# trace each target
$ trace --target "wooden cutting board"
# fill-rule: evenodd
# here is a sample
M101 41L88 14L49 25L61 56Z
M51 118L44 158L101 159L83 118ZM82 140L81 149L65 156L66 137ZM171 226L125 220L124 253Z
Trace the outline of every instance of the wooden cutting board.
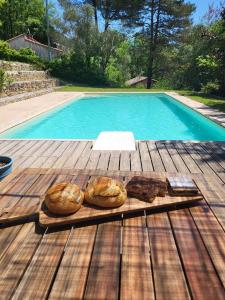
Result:
M203 196L200 194L191 197L187 196L174 196L166 195L166 197L157 197L152 203L148 203L134 198L128 198L123 206L113 209L100 208L95 206L91 206L84 203L81 209L77 212L71 215L67 216L60 216L54 215L49 212L44 205L43 205L39 215L39 224L43 227L51 227L79 223L79 225L85 224L89 221L96 221L100 219L105 220L122 214L127 215L137 212L141 212L146 211L151 212L166 208L170 209L179 205L188 204L198 201L202 200ZM141 175L149 177L157 178L161 179L167 177L166 174L150 172L152 173L140 173L134 172L125 173L121 172L99 171L95 173L92 171L89 172L90 177L86 177L85 174L80 174L75 178L71 181L78 184L83 188L87 186L88 182L94 177L99 175L112 177L123 181L125 185L134 175Z
M37 205L29 206L20 206L22 207L17 206L1 209L0 210L0 222L1 224L15 221L24 220L24 221L28 218L34 217L37 216L38 218L39 214L40 208L38 204Z
M118 178L126 184L132 176L139 175L156 178L163 178L172 174L149 172L145 173L139 172L101 171L53 169L25 169L15 171L7 178L0 183L0 224L3 224L16 221L25 222L32 221L34 216L39 219L40 225L44 227L51 227L76 223L85 223L90 220L108 219L107 218L123 214L128 214L140 211L152 211L163 208L171 208L183 204L189 204L204 198L200 195L192 197L182 196L176 196L157 197L153 203L148 203L132 198L128 198L125 204L121 207L114 209L102 209L85 205L76 213L72 215L64 217L55 216L50 214L44 209L42 209L42 200L48 188L53 184L61 182L72 182L79 185L81 188L85 188L91 178L100 175Z
M84 203L83 207L77 212L71 215L63 217L54 215L50 213L44 209L40 211L39 218L39 224L44 227L51 227L65 225L70 224L81 223L85 224L88 221L111 218L111 217L123 214L128 215L135 212L145 211L152 212L161 209L168 208L172 208L182 204L190 204L194 202L199 201L203 199L202 195L193 196L189 197L185 196L174 196L166 195L166 197L158 197L151 203L144 202L134 198L128 198L123 206L115 209L106 209L100 208L93 206L88 205Z

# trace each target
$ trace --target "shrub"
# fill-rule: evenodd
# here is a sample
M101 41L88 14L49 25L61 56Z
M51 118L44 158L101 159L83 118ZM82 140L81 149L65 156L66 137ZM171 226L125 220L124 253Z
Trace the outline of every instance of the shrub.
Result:
M8 86L12 81L10 77L6 75L6 71L5 73L4 69L0 68L0 94L4 89L4 88Z
M110 86L115 87L122 86L124 84L124 80L123 76L121 72L115 65L111 64L106 68L106 73L107 79L110 85Z
M215 82L208 82L208 83L203 86L202 85L201 91L202 93L207 94L217 94L219 90L219 87L220 89L219 83Z
M5 72L1 67L0 70L0 93L1 93L4 87L5 81Z
M104 85L106 82L104 75L100 69L98 63L93 58L88 65L85 61L80 55L76 53L68 54L60 58L51 61L47 65L51 74L54 76L73 83L82 83L93 85Z
M16 61L34 64L40 68L42 68L41 69L45 67L44 62L29 48L23 48L19 50L12 49L7 42L3 41L0 41L0 59L10 61Z

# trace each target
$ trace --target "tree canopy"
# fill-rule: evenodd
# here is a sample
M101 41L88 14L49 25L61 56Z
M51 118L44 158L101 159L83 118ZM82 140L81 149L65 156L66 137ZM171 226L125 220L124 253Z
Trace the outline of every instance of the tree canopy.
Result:
M155 87L166 88L188 89L221 95L225 95L225 4L223 0L218 7L211 5L203 21L198 24L193 24L192 18L195 7L191 0L98 0L57 0L60 10L56 10L55 1L50 3L50 34L51 44L60 43L66 45L67 51L63 57L51 62L49 66L54 74L68 81L102 85L123 86L128 79L141 75L148 77L148 88L152 88L153 82ZM6 40L18 34L30 32L39 41L47 43L46 29L45 0L0 0L0 39Z

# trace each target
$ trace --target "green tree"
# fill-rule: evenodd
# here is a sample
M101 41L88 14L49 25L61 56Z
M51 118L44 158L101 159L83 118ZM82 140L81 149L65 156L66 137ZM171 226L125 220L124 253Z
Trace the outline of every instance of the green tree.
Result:
M116 50L114 55L112 56L111 57L108 65L106 69L106 73L107 79L112 86L124 86L126 79L127 81L130 77L130 73L129 75L131 59L129 52L130 45L127 41L123 41L120 45Z
M35 35L43 35L43 32L45 32L44 24L45 22L45 8L43 0L5 0L2 4L1 8L0 23L1 23L0 30L0 38L6 40L14 36L19 34L28 32L28 30Z
M111 58L115 53L118 47L124 39L124 36L118 32L110 30L99 32L96 26L95 21L94 9L91 5L75 4L76 3L73 1L64 0L60 2L63 9L63 18L64 32L70 39L71 50L70 54L65 57L60 61L53 63L53 68L56 75L61 73L57 71L62 67L64 71L63 74L66 78L68 80L85 83L97 84L102 84L107 82L106 74L106 70Z
M183 0L145 0L139 12L135 14L135 18L129 18L127 24L131 26L135 25L141 27L143 34L147 40L148 46L148 59L147 74L148 78L147 87L151 89L154 72L154 63L157 58L158 51L161 47L166 45L170 43L174 43L178 42L182 32L189 27L191 22L190 17L195 8L194 4L187 3Z

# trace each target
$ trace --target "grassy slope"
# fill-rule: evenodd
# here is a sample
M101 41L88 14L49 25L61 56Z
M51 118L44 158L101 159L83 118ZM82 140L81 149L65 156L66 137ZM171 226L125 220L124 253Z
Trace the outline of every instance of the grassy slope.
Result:
M194 100L195 100L215 109L225 112L225 98L220 97L216 96L199 94L199 93L188 91L176 91L180 94L188 97Z
M182 95L187 96L192 99L205 104L211 107L219 110L225 112L225 98L218 97L209 95L205 95L194 92L188 91L175 91L178 93ZM60 91L69 91L90 92L149 92L149 91L148 89L140 88L117 88L99 87L81 86L83 85L77 86L79 85L75 86L66 86L60 89ZM157 89L151 89L150 91L152 92L163 92L167 90Z

